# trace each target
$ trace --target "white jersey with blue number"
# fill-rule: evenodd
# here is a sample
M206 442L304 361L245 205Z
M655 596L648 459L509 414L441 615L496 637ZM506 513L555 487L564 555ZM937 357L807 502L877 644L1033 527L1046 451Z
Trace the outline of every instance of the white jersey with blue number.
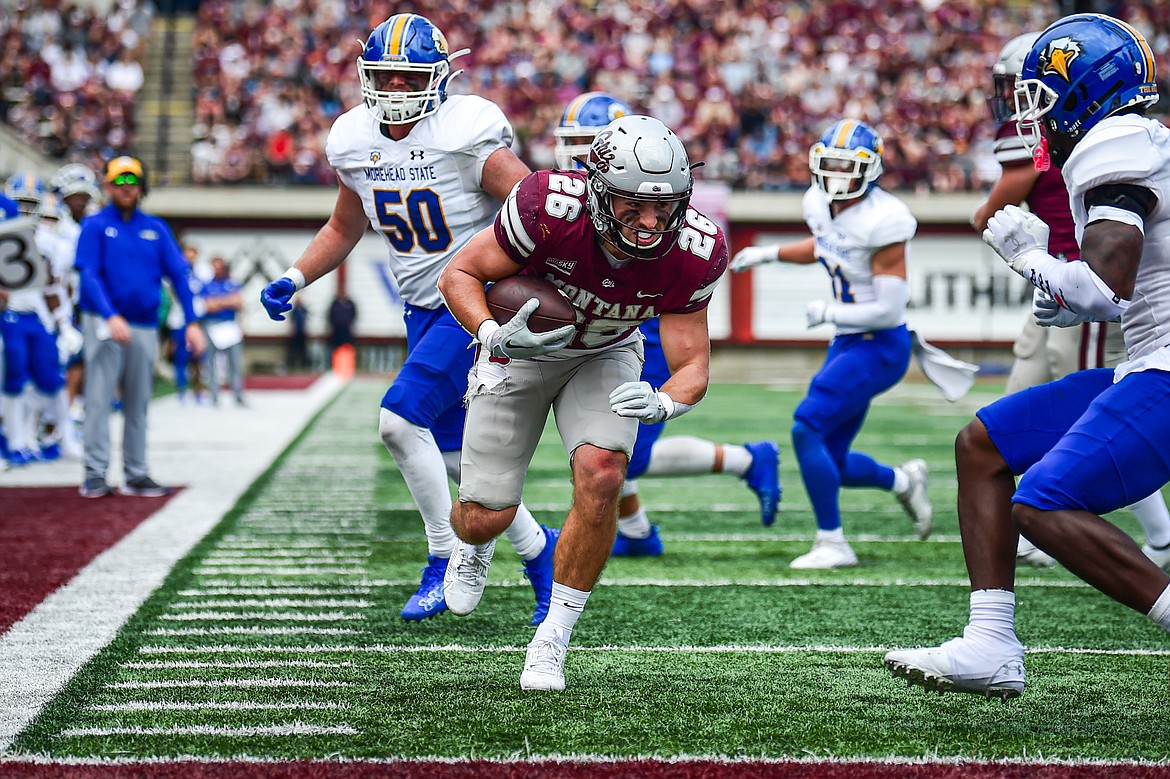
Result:
M416 307L435 308L443 304L436 286L440 273L453 255L480 230L491 225L501 203L481 188L484 163L497 149L510 147L514 130L496 104L475 95L449 96L436 113L421 119L401 142L382 135L378 121L361 105L340 116L332 126L326 146L327 158L345 185L359 195L372 226L388 240L390 269L405 301Z
M903 201L875 186L867 195L834 217L824 193L815 185L807 190L803 199L803 217L815 239L815 255L830 275L834 298L841 303L867 303L876 300L873 281L872 257L879 249L893 244L909 242L916 232L917 223ZM838 325L837 332L843 334L865 332L866 328ZM909 258L909 245L905 254Z
M1106 118L1089 131L1074 149L1062 169L1068 190L1078 244L1088 223L1103 219L1131 224L1144 231L1143 251L1130 305L1123 314L1121 323L1129 359L1117 367L1118 379L1132 371L1153 368L1170 371L1170 314L1170 130L1156 120L1133 115ZM1158 200L1145 220L1130 211L1108 206L1085 207L1084 198L1089 190L1105 184L1133 184L1151 191Z

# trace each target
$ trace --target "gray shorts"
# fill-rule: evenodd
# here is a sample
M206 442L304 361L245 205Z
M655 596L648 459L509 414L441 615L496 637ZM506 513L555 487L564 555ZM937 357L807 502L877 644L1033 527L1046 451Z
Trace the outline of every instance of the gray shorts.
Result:
M579 356L539 360L512 360L502 363L489 361L482 349L469 374L469 386L465 401L467 413L461 458L459 501L472 502L497 510L519 504L527 469L543 431L550 407L567 453L571 455L582 443L631 455L639 421L618 416L610 408L609 395L619 384L640 379L644 353L641 340L632 343Z

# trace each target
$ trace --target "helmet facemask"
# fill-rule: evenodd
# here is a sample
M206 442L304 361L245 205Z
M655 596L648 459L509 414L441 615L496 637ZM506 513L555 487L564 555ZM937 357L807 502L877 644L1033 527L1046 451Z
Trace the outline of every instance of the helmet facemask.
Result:
M654 260L663 256L672 248L684 221L691 194L691 189L678 193L650 194L624 191L613 188L596 169L590 169L588 191L589 211L598 234L608 246L627 259ZM646 228L632 212L628 213L619 205L615 211L614 197L640 204L653 203L661 213L654 228Z
M445 95L446 86L450 79L461 71L451 74L449 60L464 54L466 50L439 62L418 64L406 62L382 61L368 61L360 56L357 61L362 96L368 109L384 124L399 125L415 122L437 111ZM401 73L413 88L408 91L394 91L378 87L385 86L389 74Z
M866 148L836 148L819 142L810 149L809 167L814 181L830 201L840 201L856 199L866 194L883 172L881 156Z

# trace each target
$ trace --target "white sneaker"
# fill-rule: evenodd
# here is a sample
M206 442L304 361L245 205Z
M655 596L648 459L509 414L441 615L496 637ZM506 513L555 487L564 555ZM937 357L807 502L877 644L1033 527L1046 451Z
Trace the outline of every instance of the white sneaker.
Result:
M1017 544L1016 566L1030 566L1036 568L1050 568L1054 567L1056 560L1021 535Z
M933 508L927 491L929 479L928 467L923 459L915 459L898 466L908 477L909 485L905 491L895 495L912 521L916 532L920 540L926 540L932 532Z
M448 609L455 615L462 616L470 614L477 606L483 594L495 546L495 538L487 543L479 546L461 542L457 544L450 557L443 581L443 590Z
M520 678L520 686L522 690L563 691L565 687L564 666L568 643L563 639L563 631L553 628L550 634L542 634L539 630L527 647L524 668Z
M827 539L817 539L809 552L793 560L790 564L790 569L828 569L857 566L858 561L856 555L846 541L835 541Z
M1153 548L1148 543L1142 545L1142 550L1143 554L1157 565L1164 571L1170 573L1170 546L1159 549Z
M885 655L884 664L892 676L906 679L909 685L919 684L929 691L943 692L963 692L1006 700L1021 695L1025 687L1025 673L1022 653L988 660L988 664L980 668L955 668L949 648L965 639L955 638L938 647L890 651Z

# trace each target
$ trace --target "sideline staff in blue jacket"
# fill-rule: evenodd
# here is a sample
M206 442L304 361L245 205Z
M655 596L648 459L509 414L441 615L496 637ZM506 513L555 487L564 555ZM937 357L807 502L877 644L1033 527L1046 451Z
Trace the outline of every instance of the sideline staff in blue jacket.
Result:
M141 211L138 206L148 187L141 161L125 155L108 162L104 177L109 205L83 222L77 250L86 371L84 396L86 412L84 431L85 451L84 480L80 490L82 497L97 498L111 493L105 477L109 462L109 416L116 386L121 386L124 421L123 461L125 478L121 494L156 498L170 492L150 478L146 457L147 411L152 392L153 369L158 349L157 331L162 277L168 277L185 314L187 346L195 356L203 351L204 338L195 313L188 278L189 266L165 221Z

